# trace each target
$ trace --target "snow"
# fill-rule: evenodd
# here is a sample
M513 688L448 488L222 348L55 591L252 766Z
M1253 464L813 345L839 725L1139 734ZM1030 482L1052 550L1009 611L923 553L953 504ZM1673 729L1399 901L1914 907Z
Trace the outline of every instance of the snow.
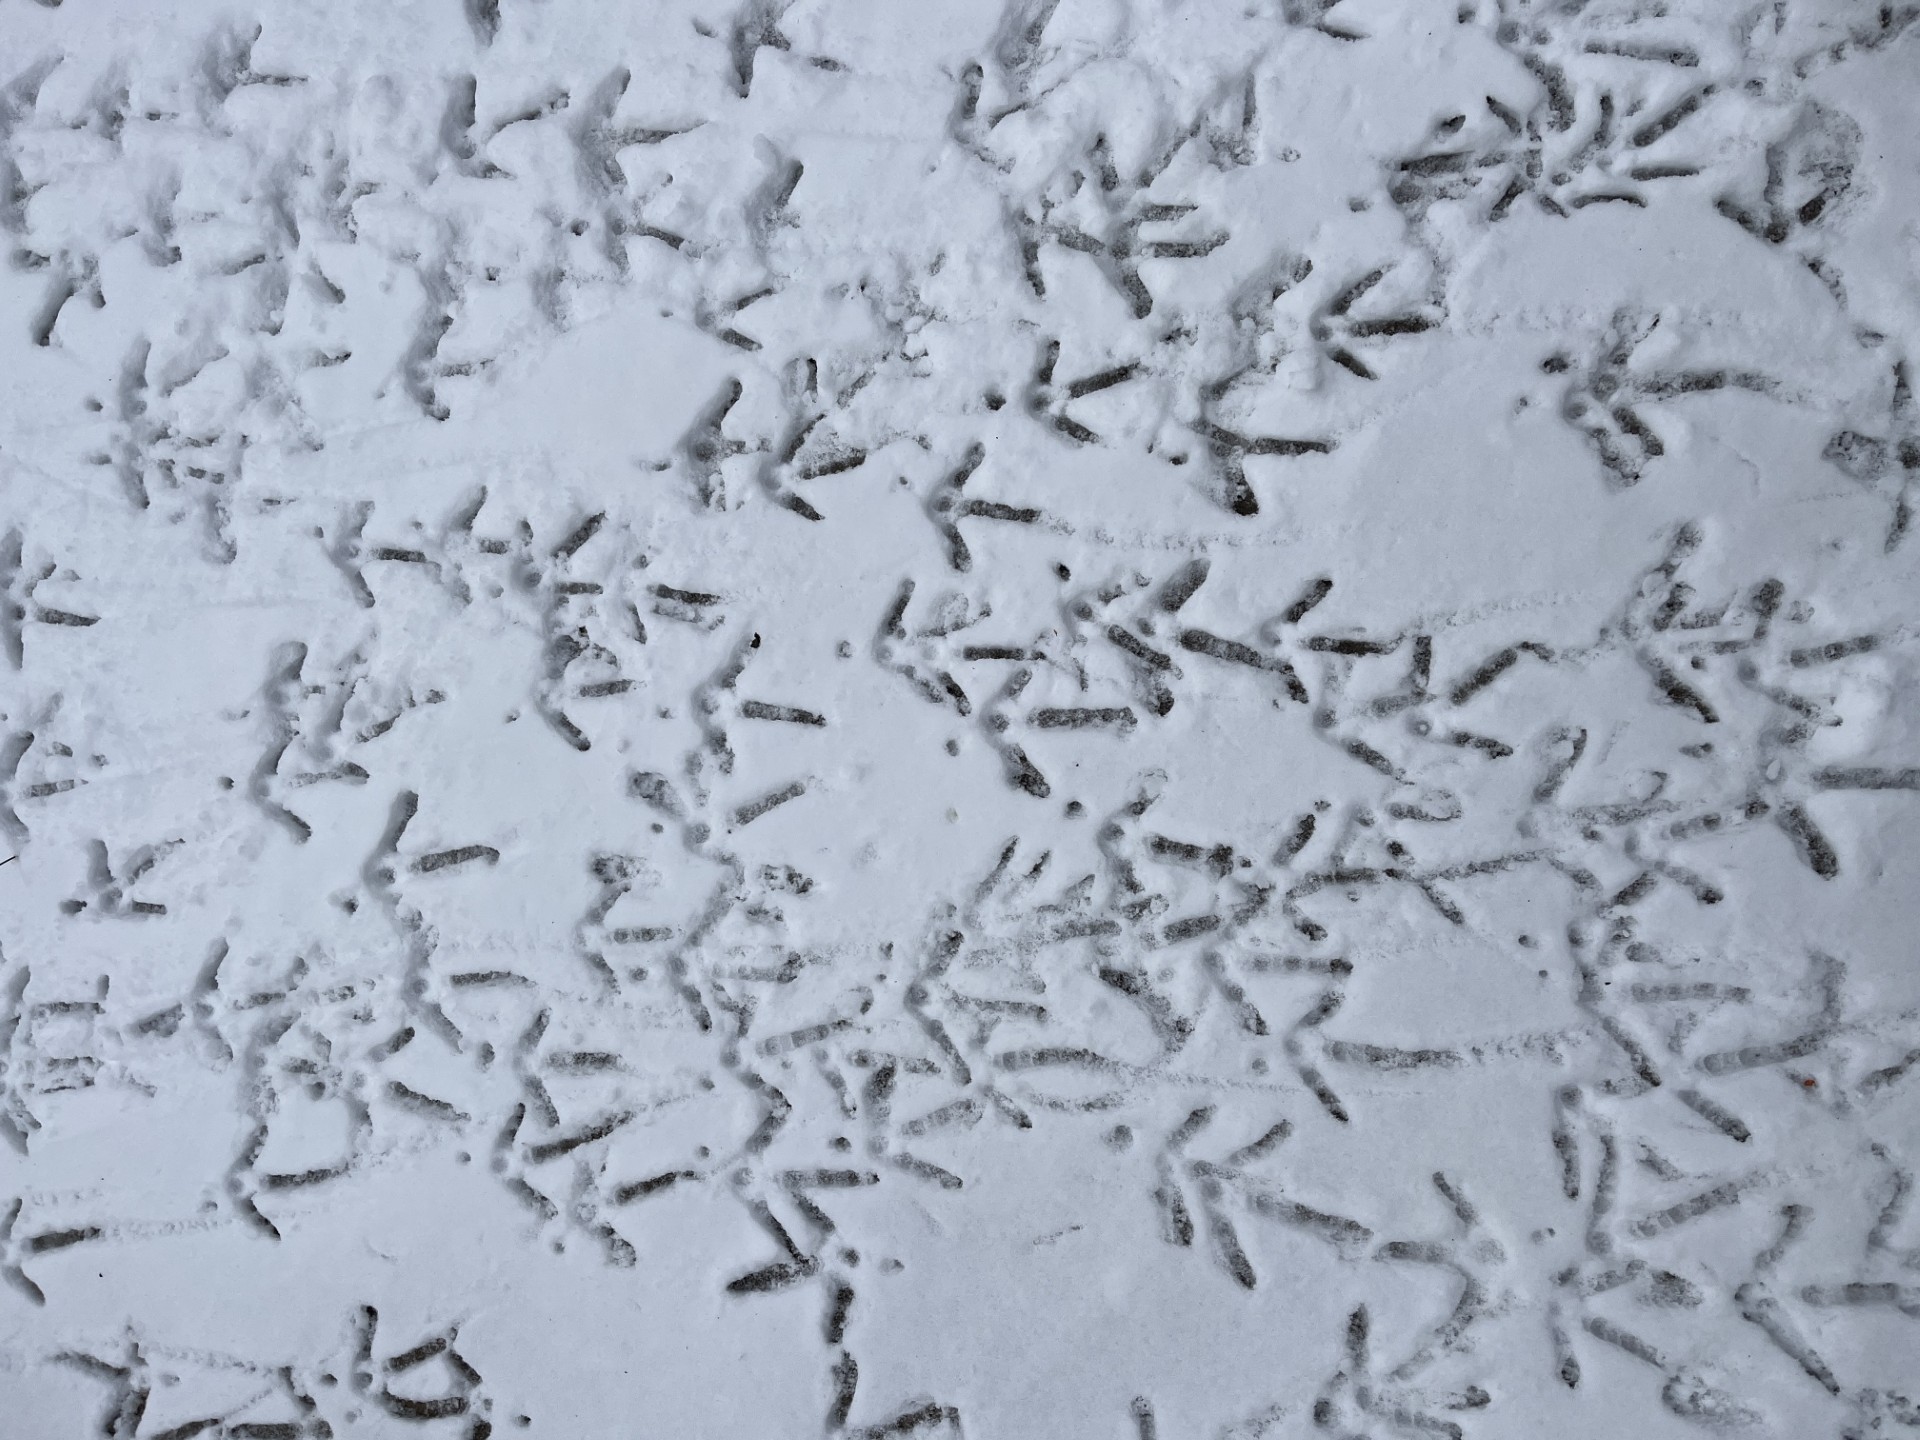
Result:
M416 6L0 1L0 1342L0 1437L971 1436L1869 1436L1919 1428L1920 1225L1909 1202L1920 1144L1920 658L1912 510L1920 500L1920 5L1858 1L970 0L950 5L438 0Z

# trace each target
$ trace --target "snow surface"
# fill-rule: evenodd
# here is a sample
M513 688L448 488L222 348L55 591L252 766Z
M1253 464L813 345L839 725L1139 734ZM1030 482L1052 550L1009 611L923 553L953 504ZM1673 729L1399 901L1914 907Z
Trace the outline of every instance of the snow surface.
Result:
M1920 1428L1920 965L1920 539L1920 6L1912 0L894 0L337 0L0 0L0 829L0 1422L0 1437L1033 1437L1902 1435Z

